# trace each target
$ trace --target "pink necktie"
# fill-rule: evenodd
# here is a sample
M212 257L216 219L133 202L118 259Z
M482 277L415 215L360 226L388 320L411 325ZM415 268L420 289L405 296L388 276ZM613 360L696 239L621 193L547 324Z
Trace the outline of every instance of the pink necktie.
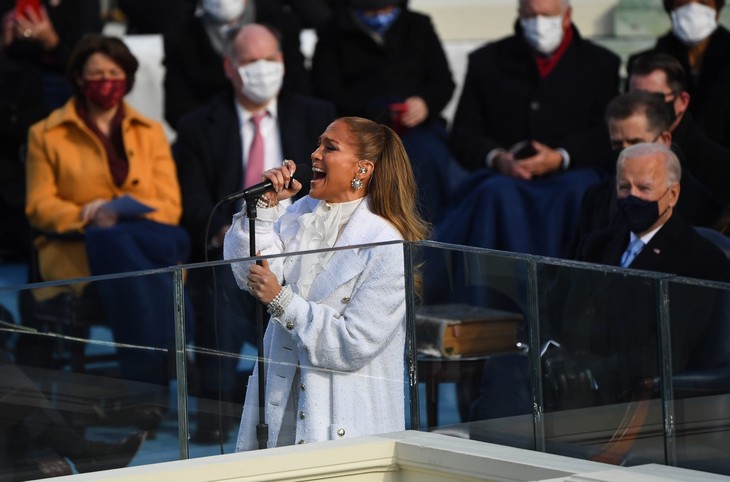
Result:
M249 149L246 172L243 187L246 188L261 182L261 175L264 169L264 141L261 133L260 124L262 120L267 114L264 112L252 116L251 121L254 126L254 136Z

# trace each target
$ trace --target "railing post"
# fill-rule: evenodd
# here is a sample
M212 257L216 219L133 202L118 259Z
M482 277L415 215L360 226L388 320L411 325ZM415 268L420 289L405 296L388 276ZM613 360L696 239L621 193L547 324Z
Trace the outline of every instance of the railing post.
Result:
M532 402L533 408L533 431L536 451L545 452L545 433L543 413L543 406L542 373L540 353L540 325L537 262L530 259L528 266L528 277L527 292L528 308L529 358Z
M658 342L658 351L660 367L660 390L662 406L664 434L665 465L677 466L676 447L676 434L673 385L672 380L673 371L672 366L672 346L670 320L670 308L669 285L668 278L659 279L657 296L658 316L658 331L659 335Z
M185 322L185 309L184 286L181 268L173 270L173 285L175 309L175 350L177 390L178 427L180 446L180 459L189 459L189 429L188 406L187 365Z
M414 288L413 269L414 265L413 246L411 243L403 243L404 257L405 283L406 319L406 351L408 376L411 426L411 430L420 430L420 414L416 343L415 320L415 309Z

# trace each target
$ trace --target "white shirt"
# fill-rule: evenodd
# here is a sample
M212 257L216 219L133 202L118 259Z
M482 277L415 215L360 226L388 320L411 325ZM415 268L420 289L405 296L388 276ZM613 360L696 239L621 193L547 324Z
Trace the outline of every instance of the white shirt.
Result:
M653 230L645 234L640 238L644 244L645 247L649 242L663 226L663 224ZM632 232L630 232L630 239L629 244L634 241L637 237L637 235Z

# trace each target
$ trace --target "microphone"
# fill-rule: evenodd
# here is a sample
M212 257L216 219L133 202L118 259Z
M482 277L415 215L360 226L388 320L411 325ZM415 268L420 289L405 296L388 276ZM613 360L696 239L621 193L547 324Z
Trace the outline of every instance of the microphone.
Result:
M273 184L271 180L266 180L266 181L259 183L237 192L228 195L222 198L220 202L228 202L238 200L243 198L250 199L259 197L266 192L273 190Z
M220 203L228 202L238 200L243 198L250 199L259 197L266 192L273 190L273 185L272 181L268 179L264 181L237 192L228 195L222 198L219 202ZM295 176L293 172L291 172L289 177L293 180Z

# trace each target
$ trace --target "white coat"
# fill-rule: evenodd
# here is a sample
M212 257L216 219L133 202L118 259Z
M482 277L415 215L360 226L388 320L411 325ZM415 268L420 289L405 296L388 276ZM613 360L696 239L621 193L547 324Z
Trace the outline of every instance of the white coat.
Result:
M404 410L405 288L403 246L399 243L369 248L349 249L335 252L324 270L314 279L307 300L296 294L281 319L270 319L264 338L266 366L266 393L265 416L269 428L268 447L276 446L286 405L292 388L299 390L295 442L302 443L405 430ZM314 211L318 201L307 196L292 205L275 221L258 218L256 222L256 245L263 255L291 253L289 257L269 259L270 269L282 280L292 283L290 266L299 247L296 237L299 227L298 216ZM356 209L334 246L349 246L403 239L394 225L370 211L367 198ZM240 451L258 448L255 429L258 422L258 368L249 379L236 449ZM224 242L224 259L249 257L248 221L243 211L235 216ZM239 286L246 286L250 262L242 262L231 265ZM301 377L299 386L291 387L298 364Z

